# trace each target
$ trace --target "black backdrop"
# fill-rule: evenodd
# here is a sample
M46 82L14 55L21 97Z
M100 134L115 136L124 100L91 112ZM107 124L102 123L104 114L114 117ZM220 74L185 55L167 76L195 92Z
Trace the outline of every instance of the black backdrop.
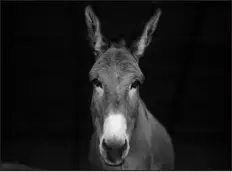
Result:
M160 7L163 11L159 24L152 41L140 62L140 66L146 78L144 83L140 88L140 94L148 108L161 123L166 126L173 140L176 154L176 168L180 170L229 170L231 161L230 126L231 121L230 104L230 37L230 19L230 2L172 2L154 3L130 2L106 3L76 2L2 2L2 52L2 100L1 112L2 120L2 161L22 163L37 168L51 170L86 170L90 167L87 161L89 142L93 129L89 107L91 101L92 87L88 77L88 73L94 62L94 58L86 38L87 34L84 16L84 7L90 3L101 22L103 34L109 39L113 40L123 36L130 43L141 34L145 23L149 20L155 9Z

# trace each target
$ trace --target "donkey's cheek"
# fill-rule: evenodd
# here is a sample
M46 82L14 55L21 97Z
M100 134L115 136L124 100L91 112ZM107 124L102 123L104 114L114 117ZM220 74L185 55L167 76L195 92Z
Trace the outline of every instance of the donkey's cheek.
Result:
M102 103L102 98L99 98L98 93L95 93L94 98L94 102L96 110L99 111L101 110L101 103L102 105L101 101Z
M127 127L128 125L127 132L129 136L129 138L131 138L133 129L134 129L135 123L135 119L134 118L130 118L132 119L128 120Z
M138 101L136 92L134 92L133 95L128 94L130 95L128 95L129 99L129 103L132 108L132 109L136 109L135 108L137 104L137 99Z
M130 90L128 95L129 95L130 100L133 100L136 95L136 92L137 90L133 88L133 89Z
M96 96L100 99L101 99L104 93L104 90L102 88L98 87L96 87Z
M97 130L96 129L98 137L100 137L102 133L101 122L99 117L96 117L95 120L95 126Z

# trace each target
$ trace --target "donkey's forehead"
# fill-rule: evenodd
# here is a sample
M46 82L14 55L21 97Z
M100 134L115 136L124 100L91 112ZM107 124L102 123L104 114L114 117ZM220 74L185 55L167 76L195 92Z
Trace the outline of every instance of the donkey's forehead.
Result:
M124 48L119 48L111 47L104 53L99 57L92 68L90 72L90 77L93 78L100 74L99 73L103 72L110 73L113 71L117 71L120 76L130 74L135 76L141 79L143 78L143 75L139 67L137 62L130 52Z

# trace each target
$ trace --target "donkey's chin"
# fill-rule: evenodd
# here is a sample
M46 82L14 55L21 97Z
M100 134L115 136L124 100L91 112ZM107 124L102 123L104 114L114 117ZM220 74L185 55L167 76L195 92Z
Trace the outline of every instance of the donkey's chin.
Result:
M106 165L111 166L119 166L123 165L123 164L125 160L125 158L120 159L115 162L114 163L110 161L106 158L103 158Z

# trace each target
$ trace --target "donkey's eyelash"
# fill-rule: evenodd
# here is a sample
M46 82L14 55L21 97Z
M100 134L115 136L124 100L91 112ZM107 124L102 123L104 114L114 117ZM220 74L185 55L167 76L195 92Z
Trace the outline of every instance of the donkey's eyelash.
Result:
M92 80L92 83L97 87L101 87L102 89L103 86L101 82L101 81L96 78Z
M135 80L130 86L130 89L135 88L137 88L139 86L140 82L139 80Z

